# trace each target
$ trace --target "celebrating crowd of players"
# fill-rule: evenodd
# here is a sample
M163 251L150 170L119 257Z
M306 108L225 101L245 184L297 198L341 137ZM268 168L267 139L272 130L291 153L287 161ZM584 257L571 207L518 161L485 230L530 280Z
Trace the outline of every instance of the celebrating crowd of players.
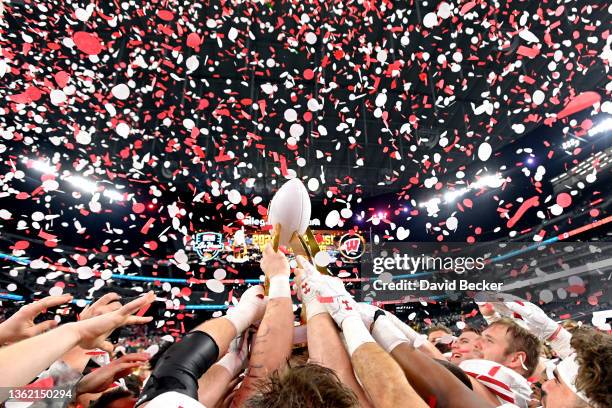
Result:
M443 327L431 327L427 336L418 333L392 314L369 304L356 303L339 279L319 274L307 260L298 256L299 267L294 270L294 289L302 303L306 322L304 334L295 329L289 261L281 251L275 252L269 244L264 250L261 267L269 283L267 296L262 286L253 286L243 293L238 304L224 316L206 321L178 341L149 353L129 353L118 356L107 338L119 326L148 323L152 318L138 313L156 298L151 292L122 306L117 294L108 294L83 311L78 322L57 326L54 319L35 325L35 318L46 309L70 301L70 296L49 297L25 306L0 324L0 398L8 407L22 403L11 391L26 386L69 392L72 406L173 408L230 407L273 408L416 407L483 408L487 407L612 408L612 334L585 327L568 330L551 319L539 308L531 303L507 302L479 304L480 310L488 325L482 328L466 327L458 337L449 339L450 331ZM151 370L144 383L130 386L122 378L148 364ZM31 406L65 406L49 394ZM83 375L90 359L101 360L99 367Z

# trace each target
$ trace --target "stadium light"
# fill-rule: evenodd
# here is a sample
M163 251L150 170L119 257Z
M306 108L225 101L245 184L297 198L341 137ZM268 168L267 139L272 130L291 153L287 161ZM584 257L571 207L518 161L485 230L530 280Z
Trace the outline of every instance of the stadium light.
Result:
M81 191L92 194L96 193L98 190L98 184L95 182L80 176L76 176L70 175L64 179ZM58 175L56 167L45 160L36 160L25 157L23 157L22 162L27 165L27 166L45 174L51 174ZM114 201L124 201L124 195L118 191L110 189L105 189L102 195Z
M106 189L108 190L104 190L103 195L111 200L116 201L123 201L124 197L120 192L114 190L110 190Z
M589 130L589 136L592 136L612 130L612 118L606 118Z
M474 183L472 183L471 187L477 189L484 187L496 188L501 186L507 179L498 174L493 175L486 175L479 178L479 180Z
M492 175L486 175L482 176L476 181L470 184L469 187L446 192L443 196L444 201L448 204L452 203L459 197L470 191L486 187L493 188L498 188L508 179L499 174L494 174ZM419 205L421 208L440 204L442 200L439 198L435 197L426 202L421 202Z
M462 189L451 191L450 191L444 194L444 200L448 203L452 202L457 198L461 196L467 192L469 190L466 188L460 188Z
M79 176L71 176L66 179L79 190L93 194L93 193L97 192L98 188L96 183Z
M23 163L36 170L46 174L58 174L55 166L48 163L48 162L40 160L34 160L24 157L22 161Z

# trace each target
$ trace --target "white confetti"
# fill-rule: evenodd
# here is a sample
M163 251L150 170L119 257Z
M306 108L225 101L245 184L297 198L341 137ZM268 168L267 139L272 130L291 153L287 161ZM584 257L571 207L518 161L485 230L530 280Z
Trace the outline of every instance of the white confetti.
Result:
M458 220L456 217L452 216L446 220L446 226L449 230L456 231L456 230L458 226Z
M322 267L326 267L330 264L332 260L330 256L327 251L319 251L314 257L314 261L316 265Z
M90 267L86 266L82 266L78 268L77 268L76 272L77 272L79 280L80 279L88 279L94 276L94 273Z
M289 132L294 138L298 138L303 135L304 131L304 130L303 126L297 123L293 123L295 124L292 124L289 130Z
M312 32L309 32L305 34L305 39L308 44L313 45L317 42L317 38L316 34Z
M284 116L285 120L289 122L293 122L297 120L297 113L294 109L290 108L284 112Z
M410 230L405 228L403 226L399 226L396 231L396 235L397 239L401 241L404 240L409 237L410 233Z
M554 205L550 207L550 210L553 215L557 216L563 213L563 207L557 204L554 204Z
M307 183L307 186L309 190L315 192L319 187L319 180L316 178L310 178Z
M540 301L544 302L545 303L550 303L554 298L554 296L551 290L547 289L543 289L545 290L540 291L539 295Z
M235 27L231 27L228 34L228 39L233 42L235 41L238 36L239 32Z
M349 219L353 214L352 210L349 208L343 208L340 213L343 219Z
M128 124L124 122L119 122L121 123L117 124L116 129L115 128L116 133L126 139L129 135L131 130L129 125Z
M223 293L225 289L224 285L221 281L214 279L210 279L206 281L206 285L209 290L215 293Z
M492 149L491 145L487 142L482 142L484 143L481 143L478 149L478 158L482 161L487 161L490 157L492 153Z
M214 270L213 275L214 279L218 280L222 280L226 278L227 274L226 270L221 268Z
M534 104L539 105L543 103L545 98L545 96L544 92L540 90L537 90L533 93L532 100Z
M77 132L76 139L77 143L85 145L87 145L91 143L91 135L87 132L81 129L78 133Z
M193 55L188 58L185 61L187 69L192 72L196 70L199 66L199 60L197 56L195 55Z
M525 126L522 124L514 124L513 123L512 128L515 132L515 133L520 134L524 133L525 129Z
M451 13L451 8L449 4L445 2L441 2L438 7L437 15L441 18L444 19L450 17Z
M63 103L67 100L67 96L66 95L62 90L55 89L50 92L50 100L53 105L59 105Z
M227 195L228 199L231 203L236 205L240 203L242 198L240 192L234 189L230 190Z
M307 105L308 109L313 112L314 112L318 111L321 107L317 99L313 98L312 98L308 101Z
M530 31L526 29L524 29L518 34L521 38L529 43L538 43L540 42L537 36L536 36Z
M431 13L426 14L423 19L423 25L428 28L432 28L438 25L438 19L437 15L433 12L429 12Z
M338 211L336 210L332 210L326 217L325 221L325 225L330 228L333 228L337 226L339 221L340 221L340 215Z
M120 100L125 100L129 97L130 93L130 91L129 87L125 84L118 84L112 88L111 92L114 97Z
M174 260L175 258L176 262L180 264L189 262L188 261L188 257L184 250L183 249L179 249L174 255Z

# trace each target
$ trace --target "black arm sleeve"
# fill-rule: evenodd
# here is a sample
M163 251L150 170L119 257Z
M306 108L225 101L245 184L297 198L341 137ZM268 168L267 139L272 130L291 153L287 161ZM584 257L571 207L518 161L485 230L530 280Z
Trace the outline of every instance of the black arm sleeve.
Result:
M197 400L198 396L198 379L218 360L219 349L213 338L205 332L195 331L189 333L179 342L171 346L158 361L137 402L136 406L148 401L166 392L175 391L186 395Z

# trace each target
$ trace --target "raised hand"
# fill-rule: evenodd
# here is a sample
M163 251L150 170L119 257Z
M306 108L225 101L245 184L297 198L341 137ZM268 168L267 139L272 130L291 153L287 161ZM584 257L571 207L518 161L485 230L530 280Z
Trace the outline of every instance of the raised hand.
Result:
M514 301L512 302L504 302L504 305L514 313L514 317L522 320L530 331L542 340L546 340L554 334L559 331L559 325L547 315L544 311L534 304L529 302L524 302Z
M36 317L50 308L65 304L72 300L72 295L67 294L59 296L49 296L42 299L23 306L15 313L0 325L0 344L17 341L37 335L57 326L58 323L54 320L48 320L38 324L33 323Z
M112 353L113 348L112 344L106 340L113 330L119 327L132 324L142 324L150 322L154 317L146 317L134 316L133 314L137 312L142 308L152 303L155 299L155 294L151 291L145 295L128 303L117 310L85 320L74 323L69 323L72 329L78 337L78 345L86 349L90 349L99 348Z
M227 353L216 363L226 368L233 379L236 376L246 368L248 361L249 338L250 334L247 329L241 336L237 337L231 342Z
M302 256L297 256L296 259L299 266L295 271L295 283L297 296L304 304L308 304L316 299L317 295L315 291L312 287L311 281L317 278L318 272L311 263Z
M80 320L85 320L94 317L120 309L122 305L119 301L122 297L116 293L108 293L103 296L92 304L86 306L79 316Z
M318 314L327 313L326 307L319 302L317 298L317 293L315 289L316 284L312 281L317 279L320 275L316 268L302 256L297 256L297 261L300 268L295 268L295 283L297 295L302 302L306 309L306 315L307 321Z
M312 275L311 284L316 291L318 295L319 302L324 305L331 316L340 328L344 320L348 317L353 316L361 320L358 304L348 292L345 287L343 282L339 278L322 275Z
M285 255L280 251L274 251L271 243L268 243L264 249L262 254L262 258L260 262L260 267L268 279L270 279L276 276L290 276L290 268L289 263Z
M227 315L235 324L237 329L237 334L240 335L246 328L262 319L266 309L267 300L264 296L264 288L260 284L249 288L242 294L237 306L228 310Z
M121 378L128 376L135 369L144 365L149 360L150 356L145 353L132 353L125 355L118 359L112 361L108 364L88 374L81 379L77 386L77 393L79 394L104 392L109 387L116 381Z
M386 314L383 310L373 305L366 303L358 303L358 306L361 318L366 327L371 331L375 318L375 314L380 311Z

